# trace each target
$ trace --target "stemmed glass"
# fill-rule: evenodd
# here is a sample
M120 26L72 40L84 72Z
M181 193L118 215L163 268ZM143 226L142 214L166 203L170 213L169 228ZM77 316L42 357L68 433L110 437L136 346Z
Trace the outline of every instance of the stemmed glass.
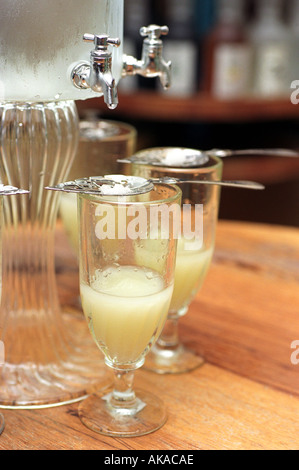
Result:
M163 331L147 358L144 367L149 370L162 374L171 373L184 373L195 369L204 364L204 358L197 354L182 342L179 335L179 321L187 313L191 303L201 288L205 280L213 257L220 196L220 189L215 185L198 185L190 183L180 184L182 191L182 221L184 221L184 214L191 214L190 236L186 237L182 236L178 241L175 277L174 291L167 319ZM124 164L122 169L124 173L146 178L160 178L166 176L171 176L188 180L198 180L215 181L221 179L223 165L220 159L211 155L198 159L197 150L167 147L142 150L131 157L131 162ZM196 208L200 211L200 206L202 211L200 215ZM192 161L197 162L194 167ZM189 212L185 210L188 205Z
M160 428L166 422L166 413L163 401L146 391L134 390L133 386L134 372L143 365L145 357L163 329L173 292L174 272L181 203L181 190L175 186L163 185L150 185L151 190L141 194L130 193L128 183L120 189L120 194L116 194L122 183L118 183L105 193L103 184L101 195L82 192L78 194L78 206L80 241L80 292L83 310L91 333L97 345L103 353L106 365L114 371L114 385L110 390L106 389L88 397L79 405L79 417L87 427L101 434L113 436L137 436L147 434ZM143 188L143 179L136 178L140 181Z
M120 164L116 161L121 158L129 157L135 152L137 139L137 130L129 124L117 121L103 120L96 120L81 120L79 123L79 139L77 151L69 172L69 180L74 180L80 178L88 177L92 175L118 174ZM72 193L62 193L60 201L60 216L71 246L77 256L78 254L78 233L77 210L77 201L76 194Z

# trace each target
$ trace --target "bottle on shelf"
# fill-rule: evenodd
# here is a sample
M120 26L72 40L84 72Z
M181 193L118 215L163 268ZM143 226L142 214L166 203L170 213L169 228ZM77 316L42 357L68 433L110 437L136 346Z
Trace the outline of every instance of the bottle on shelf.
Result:
M215 22L215 8L217 4L217 0L194 0L194 16L195 14L194 22L196 31L196 35L200 40L206 36L213 26Z
M166 93L169 96L184 97L193 95L198 90L197 81L198 68L197 68L199 52L195 35L195 0L159 0L160 10L163 15L162 23L169 25L169 33L164 44L163 54L166 60L172 60L172 84L170 88Z
M204 46L203 88L213 96L218 99L238 99L248 95L250 88L250 78L252 58L252 51L248 39L246 27L246 5L245 0L218 0L216 4L216 14L215 25L207 36Z
M271 98L276 97L282 97L290 95L290 85L291 81L290 72L290 67L292 51L292 36L289 28L283 18L283 0L258 0L255 2L256 10L256 18L250 28L250 38L254 51L254 65L253 88L253 94L258 96Z

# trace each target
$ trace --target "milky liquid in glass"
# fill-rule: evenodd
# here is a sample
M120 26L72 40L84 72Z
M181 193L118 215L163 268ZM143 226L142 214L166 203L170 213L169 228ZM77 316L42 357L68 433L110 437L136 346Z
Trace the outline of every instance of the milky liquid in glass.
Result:
M206 248L204 246L200 249L192 249L192 245L188 244L190 249L186 249L184 240L180 239L178 243L175 273L174 290L169 312L172 313L172 312L176 313L188 306L193 298L200 288L204 281L213 256L213 246Z
M178 324L179 319L187 313L189 305L202 286L210 266L214 250L220 198L220 188L215 185L200 185L189 183L179 184L183 194L182 200L183 205L191 206L191 231L195 229L195 216L193 210L197 204L202 206L203 210L202 225L202 237L200 246L196 246L198 242L195 237L193 246L188 239L188 250L184 238L178 240L177 255L175 273L174 291L168 317L163 331L147 357L145 367L150 370L160 373L183 373L194 369L204 364L204 359L182 343L179 337ZM136 153L132 163L124 163L122 170L126 175L130 174L147 178L154 178L173 177L187 181L198 180L216 181L221 180L223 164L221 160L214 156L208 156L206 160L194 167L184 166L184 160L197 154L197 150L167 147L147 149ZM152 263L151 268L158 269L156 261L156 266ZM184 220L184 215L182 210L182 220Z
M118 268L114 267L106 268L103 272L98 271L91 286L81 283L80 289L83 309L91 331L97 344L99 345L111 364L127 364L134 363L144 356L149 347L159 335L166 319L173 289L171 285L165 289L162 277L156 273L147 269L138 268L130 266L123 266Z
M82 306L90 329L95 341L104 354L106 364L114 371L114 382L113 387L103 389L84 400L78 409L79 417L85 426L99 433L117 437L145 435L158 429L166 422L167 414L163 402L147 390L135 390L133 384L134 372L144 364L145 358L161 331L167 316L173 289L176 243L175 235L178 227L171 210L174 205L180 214L181 200L181 192L178 187L166 185L146 185L149 191L139 194L128 194L128 185L124 184L122 196L117 196L118 188L106 185L108 192L103 196L80 194L78 198L80 237L80 275ZM153 241L155 256L160 259L160 267L159 271L149 267L147 261L151 261L145 242L150 241L152 215L158 213L156 231L161 234L164 220L161 214L161 209L166 207L170 229L167 239L158 239ZM145 181L137 179L144 192ZM123 180L124 176L117 175Z
M203 284L213 256L213 246L206 247L196 240L186 240L182 237L178 239L174 286L173 294L170 306L169 312L177 314L177 312L185 313L185 309ZM155 240L147 240L143 242L142 250L138 245L135 248L135 254L136 258L140 263L143 262L146 266L159 272L159 268L161 264L161 257L157 256L155 249ZM166 256L167 245L165 244L164 256Z

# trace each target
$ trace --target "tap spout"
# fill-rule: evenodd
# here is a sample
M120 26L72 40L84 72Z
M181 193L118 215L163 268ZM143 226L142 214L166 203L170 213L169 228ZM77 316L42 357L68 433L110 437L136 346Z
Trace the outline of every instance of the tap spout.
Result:
M119 39L110 38L106 35L102 35L84 34L83 40L87 42L94 42L95 46L90 55L90 63L84 62L79 63L73 68L72 75L73 84L78 88L85 89L89 88L98 93L102 93L104 96L104 100L109 109L115 109L118 104L118 97L116 81L112 74L112 53L108 51L108 46L111 45L117 47L121 44Z
M111 69L111 57L109 60L101 61L93 60L92 65L90 68L89 76L86 79L87 83L92 90L97 93L103 93L105 103L106 103L109 109L115 109L118 104L118 95L116 81L112 74Z
M171 61L166 62L163 57L163 42L160 38L161 35L167 35L169 31L167 26L150 25L147 27L141 27L140 32L141 36L145 37L143 44L142 55L141 60L138 60L132 56L124 55L123 62L123 76L132 75L140 75L144 77L159 77L163 87L167 90L171 85L171 68L172 66Z
M114 109L118 106L118 95L116 82L114 78L109 73L109 77L103 77L103 81L102 88L104 96L104 100L107 105L109 109L113 110Z

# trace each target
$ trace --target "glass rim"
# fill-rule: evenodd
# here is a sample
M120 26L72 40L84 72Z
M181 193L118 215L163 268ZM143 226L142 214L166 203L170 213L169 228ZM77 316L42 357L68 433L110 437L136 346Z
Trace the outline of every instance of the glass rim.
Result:
M136 206L151 206L165 204L170 204L175 202L182 197L182 191L179 186L162 183L163 184L154 184L154 189L146 193L141 194L137 195L136 194L120 196L106 195L98 195L80 192L77 193L77 198L81 200L88 200L91 202L97 203L110 204L116 206L122 205L125 206L135 205ZM133 199L137 197L146 195L153 191L156 191L156 188L160 188L162 187L173 190L174 194L164 199L160 198L156 200L140 201L134 201Z
M6 101L4 100L0 100L0 107L14 107L22 109L38 108L39 109L44 107L49 108L60 106L61 107L75 107L75 104L73 100L68 100L66 99L62 100L58 100L52 99L54 100L37 101L33 101L27 100L29 101L19 100L21 99L13 100L11 99Z
M122 121L117 121L106 119L92 120L84 119L80 119L79 124L79 141L84 142L82 143L89 142L95 142L93 143L101 142L105 142L110 141L108 142L122 141L132 137L135 138L137 135L137 129L133 125L126 123ZM117 128L122 128L126 132L122 134L108 135L98 139L91 139L81 134L82 130L81 127L86 124L87 129L95 129L103 123L109 126Z

